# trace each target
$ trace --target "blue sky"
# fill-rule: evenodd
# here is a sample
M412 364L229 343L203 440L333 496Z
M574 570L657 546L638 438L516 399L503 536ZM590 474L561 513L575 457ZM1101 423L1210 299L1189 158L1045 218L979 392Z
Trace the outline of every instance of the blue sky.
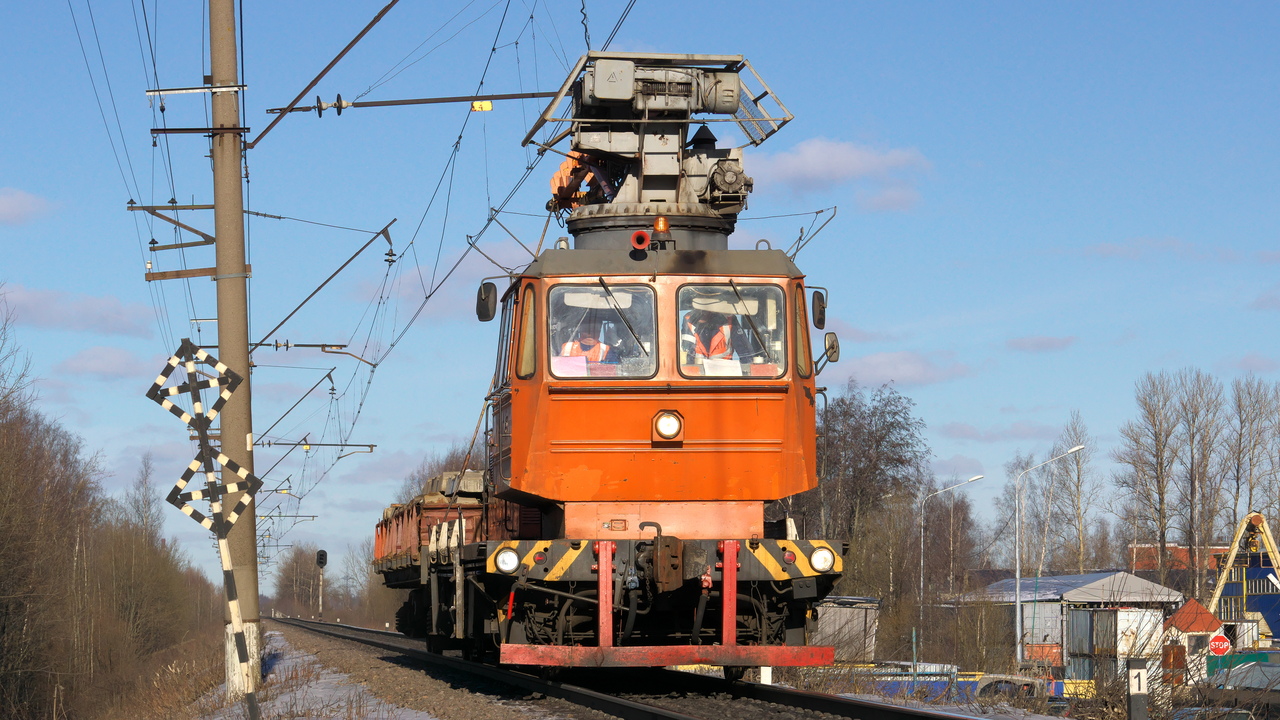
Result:
M1280 93L1274 38L1280 35L1280 9L1271 4L859 3L710 3L640 2L610 49L745 54L797 119L745 160L757 187L744 218L803 213L838 205L840 214L797 259L812 284L827 286L845 357L823 376L827 384L891 382L916 401L941 476L988 474L968 491L983 508L1003 482L1001 466L1019 450L1043 453L1076 408L1098 438L1100 471L1132 407L1132 385L1144 372L1197 365L1228 381L1249 371L1276 380L1280 343L1271 329L1280 310L1280 144L1275 131ZM182 259L144 250L146 241L175 242L171 229L125 210L125 203L209 202L210 179L204 139L177 135L152 147L149 129L162 122L145 89L200 85L205 49L202 18L187 7L75 1L24 4L2 29L4 147L0 164L0 278L40 383L41 405L100 454L109 490L129 482L142 452L155 453L159 487L167 487L194 454L180 423L142 396L166 357L186 335L215 343L216 326L187 321L214 315L211 281L143 283L144 262L174 270ZM305 343L350 342L355 353L376 358L403 332L374 375L355 359L300 349L255 353L255 430L261 433L333 367L334 398L326 381L271 433L274 440L377 443L377 452L333 461L337 451L295 452L267 476L308 494L275 512L320 516L288 534L341 552L367 534L405 475L428 451L470 436L492 368L495 326L476 323L469 307L477 281L500 271L472 253L406 331L440 254L439 278L518 179L531 155L518 145L542 101L504 103L468 118L465 106L362 109L287 117L248 156L250 210L374 232L391 220L396 266L382 262L388 245L379 240L273 339ZM401 3L310 95L378 100L471 94L496 43L484 92L553 90L585 47L579 3L513 1L495 43L506 2ZM374 14L381 3L249 6L243 22L246 121L255 136ZM249 224L253 268L251 336L264 334L371 235L255 216ZM732 242L742 248L763 237L786 247L813 216L742 221ZM168 96L163 117L172 128L207 124L202 95ZM506 210L539 214L554 162L536 168ZM625 2L586 2L593 48L606 39ZM524 252L495 225L478 242L497 261L514 266ZM202 531L173 512L170 526L202 564L213 559ZM525 241L536 242L543 219L504 213L502 222ZM187 267L212 266L211 249L187 250ZM273 446L257 453L263 473L283 455ZM185 213L184 222L211 230L212 214ZM445 164L466 120L452 174Z

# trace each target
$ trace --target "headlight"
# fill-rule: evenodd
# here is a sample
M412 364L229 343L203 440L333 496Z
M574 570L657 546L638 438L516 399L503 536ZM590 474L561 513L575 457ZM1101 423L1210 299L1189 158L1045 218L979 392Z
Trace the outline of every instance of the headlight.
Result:
M658 435L665 439L672 439L678 436L681 431L681 420L679 416L670 412L664 412L658 416L655 426Z
M517 552L510 548L504 548L497 553L495 557L495 565L500 572L507 574L513 574L519 566L520 562L519 556Z
M810 563L814 570L824 573L831 571L834 566L835 560L835 556L832 549L821 547L814 550L810 556Z

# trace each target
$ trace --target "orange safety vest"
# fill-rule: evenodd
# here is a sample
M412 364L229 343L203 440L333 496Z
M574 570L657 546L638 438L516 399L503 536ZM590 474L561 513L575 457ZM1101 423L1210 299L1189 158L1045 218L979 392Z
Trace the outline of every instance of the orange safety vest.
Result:
M604 343L598 342L591 348L585 348L577 341L571 341L563 344L560 355L564 357L577 357L581 356L586 357L589 362L601 363L605 361L611 348Z
M594 168L587 164L587 156L579 151L571 151L551 178L550 183L554 206L559 209L572 209L586 205L585 194L577 190L584 181L594 190L600 188L601 183Z
M731 359L733 355L729 340L732 327L730 323L720 327L716 335L712 336L709 349L696 331L692 323L685 322L689 335L696 343L695 351L697 355L708 358L717 359Z

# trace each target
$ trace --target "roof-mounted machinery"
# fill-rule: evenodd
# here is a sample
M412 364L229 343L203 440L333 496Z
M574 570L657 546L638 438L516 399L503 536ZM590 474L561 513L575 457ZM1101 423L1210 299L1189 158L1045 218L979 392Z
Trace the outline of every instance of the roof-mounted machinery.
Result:
M550 150L567 137L571 139L566 158L553 179L550 209L572 210L568 222L580 248L624 247L632 229L659 215L669 218L674 246L681 249L724 249L736 215L744 209L753 182L743 168L742 147L760 144L793 118L747 61L741 55L693 55L592 52L583 57L523 141ZM734 123L747 141L740 147L719 148L710 124ZM543 142L533 138L548 123L559 124L560 131ZM567 115L558 113L567 98L570 102Z

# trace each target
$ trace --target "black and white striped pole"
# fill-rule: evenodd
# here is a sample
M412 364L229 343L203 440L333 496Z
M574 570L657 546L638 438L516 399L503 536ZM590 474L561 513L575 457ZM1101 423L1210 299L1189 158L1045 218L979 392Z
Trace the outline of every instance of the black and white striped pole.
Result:
M167 496L167 501L216 535L223 574L223 582L237 655L241 686L248 689L244 697L250 720L260 720L248 643L245 635L244 620L232 565L227 535L233 525L249 509L263 482L228 457L212 448L209 435L212 422L243 379L214 357L184 338L181 344L146 395L194 429L198 435L200 450ZM218 389L220 395L206 411L201 397L201 389ZM230 483L219 483L214 461L240 479ZM185 370L187 382L165 387L172 373L181 364ZM202 470L205 477L205 489L184 492L188 484ZM190 397L193 410L189 413L169 399L185 394ZM223 497L233 493L243 493L239 501L229 510L224 509ZM216 374L205 381L197 379L200 364L212 368ZM204 499L210 503L210 516L204 515L190 503Z

